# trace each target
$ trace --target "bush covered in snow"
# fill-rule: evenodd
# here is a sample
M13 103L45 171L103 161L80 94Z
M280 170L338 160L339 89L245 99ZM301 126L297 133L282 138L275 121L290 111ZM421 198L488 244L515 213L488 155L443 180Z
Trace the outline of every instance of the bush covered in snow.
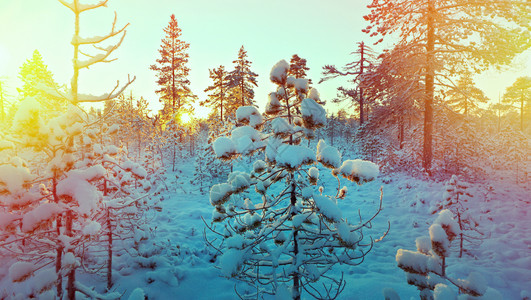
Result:
M450 299L457 299L457 293L451 286L457 287L458 291L463 294L463 299L477 299L474 297L481 297L478 299L502 299L498 292L487 287L485 279L479 273L471 272L467 279L453 279L447 273L447 259L450 255L450 248L451 244L460 233L460 228L458 223L453 217L453 213L449 210L445 209L440 212L434 222L429 228L429 237L419 237L416 241L417 250L413 251L402 249L398 249L396 256L397 266L405 271L408 284L416 286L420 293L420 299L427 300L433 299L437 300Z

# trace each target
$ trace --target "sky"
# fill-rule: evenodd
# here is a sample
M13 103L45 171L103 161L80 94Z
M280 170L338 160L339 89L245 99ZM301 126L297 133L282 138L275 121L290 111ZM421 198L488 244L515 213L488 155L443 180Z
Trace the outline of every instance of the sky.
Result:
M268 80L270 68L281 59L289 60L294 53L308 60L309 76L316 84L321 76L322 66L326 64L344 65L353 57L349 55L359 41L375 42L361 31L367 24L362 18L368 11L366 7L369 1L337 0L326 1L318 0L224 0L155 0L110 0L106 7L81 14L81 36L102 35L109 32L115 10L118 16L118 26L130 23L125 39L121 46L112 56L119 59L113 63L97 64L88 69L82 69L80 77L80 92L98 95L107 92L116 84L116 80L126 82L128 74L136 76L136 80L127 92L148 99L153 110L160 109L160 104L156 93L156 73L148 68L159 57L158 50L171 14L175 14L182 33L182 39L190 44L189 55L190 78L192 91L202 99L206 98L204 90L211 82L208 70L223 65L231 71L239 49L243 44L252 63L251 69L259 74L258 81L259 87L255 89L255 99L260 108L264 108L268 94L275 86ZM7 79L8 94L16 96L16 88L21 85L17 77L21 66L37 48L58 83L69 83L72 75L71 61L73 50L70 41L73 34L74 15L56 0L0 0L0 79ZM518 58L514 66L507 68L502 72L490 71L478 77L477 82L490 98L495 98L519 76L531 74L531 53ZM322 100L332 100L336 95L336 88L342 83L339 79L315 85L320 92ZM334 111L342 107L335 107L329 102L327 109ZM386 41L381 47L391 47L391 41ZM81 3L92 3L97 2L86 0Z

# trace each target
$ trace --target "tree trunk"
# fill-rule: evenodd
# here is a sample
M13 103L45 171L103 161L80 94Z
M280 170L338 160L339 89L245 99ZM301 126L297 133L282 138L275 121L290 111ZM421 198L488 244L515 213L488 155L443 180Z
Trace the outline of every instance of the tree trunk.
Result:
M301 300L300 293L300 275L296 269L293 275L293 300ZM290 194L290 203L293 210L296 204L296 185L295 178L293 173L291 173L290 176L291 189ZM298 230L294 228L293 235L293 241L294 247L293 251L295 259L299 252L298 243ZM288 123L292 124L291 108L289 102L287 95L285 93L287 111L288 113ZM290 135L289 145L293 145L293 135ZM292 213L292 219L297 213L292 210L291 215ZM285 85L283 89L286 89Z
M335 131L333 119L329 120L332 122L331 129L331 146L335 145L334 144L334 137Z
M465 118L465 123L467 123L468 113L468 101L465 97L465 112L464 110Z
M361 81L360 79L359 88L360 97L359 95L360 116L360 126L363 124L364 120L364 102L363 89L361 86ZM360 47L360 53L361 57L360 62L360 74L359 76L361 77L364 71L364 44L365 43L361 42Z
M176 153L176 142L174 139L172 142L173 146L173 150L172 163L172 170L174 173L175 169Z
M110 208L107 208L107 215L108 237L108 248L107 269L107 289L109 292L112 286L112 276L113 254L113 241L112 226Z
M108 254L107 261L107 292L108 290L109 292L112 287L112 276L113 254L113 242L112 225L112 221L111 210L108 206L107 209L107 217L108 237L108 241L107 250ZM107 184L107 180L104 179L104 196L108 196Z
M399 136L399 149L402 150L404 145L404 132L405 134L404 126L405 128L404 120L403 116L400 116L400 122L399 127L400 125Z
M517 158L516 163L516 184L519 184L519 162Z
M3 123L5 119L4 102L3 91L2 87L2 83L0 81L0 122L2 122Z
M77 104L78 98L78 85L79 69L77 66L79 48L79 44L75 43L72 45L74 46L73 69L73 74L71 82L71 91L74 105L75 104ZM80 25L79 18L79 14L80 14L77 10L78 1L74 1L74 4L76 9L74 10L73 10L75 14L75 31L74 35L77 39L79 37Z
M500 92L499 94L499 98L498 105L499 103L498 110L498 131L497 131L499 134L501 127L501 108L500 110L501 103Z
M63 248L60 242L56 250L56 256L55 269L58 279L56 284L56 288L57 294L58 299L62 299L63 292L62 285L62 276L60 273L62 265L62 256ZM54 175L52 179L52 188L53 198L55 203L59 203L59 198L58 198L56 189L57 187L57 175L54 171ZM61 236L61 215L58 215L56 219L56 232L57 236Z
M223 98L221 98L220 103L220 119L221 117L220 121L223 123L224 123L223 120Z
M172 118L174 118L175 110L175 99L176 101L175 92L175 39L172 39L172 63Z
M463 229L461 217L459 210L457 210L458 223L460 228L460 249L459 258L461 258L463 253L463 241L464 243Z
M522 133L524 132L524 125L523 127L524 121L524 116L523 118L524 110L524 91L522 90L520 95L521 97L521 108L520 106L521 112L521 116L520 125Z
M442 271L441 276L444 277L445 277L446 271L445 273L446 269L445 257L443 255L442 260L442 264L441 269Z
M425 82L425 101L424 124L424 133L423 156L423 169L431 176L432 153L433 125L433 108L434 86L434 65L433 58L435 34L434 31L434 15L435 11L433 5L433 0L428 0L428 11L427 34L427 47L426 45L427 54Z
M293 276L293 300L301 300L300 289L300 276L297 269ZM296 190L295 179L293 174L290 175L291 186L290 199L292 208L295 208L296 202ZM299 253L298 244L298 230L295 229L293 232L293 237L294 251L293 249L294 257L294 261ZM296 212L292 211L292 217L296 216Z
M241 89L242 104L240 105L245 106L245 102L244 89L244 78L242 77L241 87L240 91Z
M70 300L75 300L75 294L76 290L75 286L76 276L76 268L72 267L68 274L67 281L67 298ZM72 211L68 211L66 214L66 222L65 226L66 230L66 234L67 236L72 238L73 236L72 228L73 218ZM74 254L74 252L72 248L67 251L73 254Z

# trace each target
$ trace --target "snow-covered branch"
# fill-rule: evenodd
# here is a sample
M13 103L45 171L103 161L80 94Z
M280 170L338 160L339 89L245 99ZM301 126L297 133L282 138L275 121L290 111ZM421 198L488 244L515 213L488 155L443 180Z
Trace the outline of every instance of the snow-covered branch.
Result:
M117 44L104 48L99 47L95 47L100 50L104 51L104 53L102 53L95 55L90 55L83 53L84 55L89 57L89 59L84 61L79 60L75 61L74 62L74 67L79 68L77 69L87 68L92 65L99 62L110 62L116 60L116 59L107 60L107 57L119 47L123 41L125 36L125 30L124 33L121 37L120 40Z
M83 38L77 35L74 35L71 42L72 45L95 44L97 44L102 42L123 32L128 27L130 23L128 23L118 30L116 30L117 15L115 11L114 16L114 18L111 30L108 34L101 36L96 36L85 38Z
M103 0L95 4L83 4L79 3L79 0L73 0L73 2L69 2L65 0L58 0L59 2L68 8L73 12L76 14L89 10L104 6L107 4L108 0Z

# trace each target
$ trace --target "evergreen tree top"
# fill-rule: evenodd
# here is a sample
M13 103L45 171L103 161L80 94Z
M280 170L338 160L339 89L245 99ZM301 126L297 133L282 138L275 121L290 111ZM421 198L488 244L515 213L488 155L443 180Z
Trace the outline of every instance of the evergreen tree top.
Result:
M195 95L192 94L189 87L190 83L188 77L190 70L188 66L189 55L187 51L191 45L181 39L181 30L178 25L175 15L172 13L168 26L163 29L166 35L162 40L159 50L160 58L156 59L156 64L150 66L151 70L157 71L157 82L159 89L155 92L160 95L160 101L164 103L163 114L175 114L187 104L195 99ZM164 117L169 119L169 116Z
M257 79L258 75L252 71L250 67L252 62L247 59L247 51L245 51L243 44L238 53L238 58L232 62L235 64L234 69L228 73L228 78L230 83L229 86L232 91L233 97L237 98L239 103L241 103L241 106L254 104L254 93L253 86L258 86Z
M35 87L37 83L42 83L48 86L52 87L57 85L54 79L51 71L49 71L47 66L44 62L40 52L36 49L33 53L32 57L26 60L20 68L20 72L19 77L23 82L23 87L21 91L23 97L31 96L35 96L39 91Z
M307 67L307 60L298 56L297 54L293 54L293 55L290 60L290 65L289 69L288 74L293 76L296 78L305 78L307 75L306 71L309 71L309 67ZM311 84L311 79L310 82Z
M503 97L503 102L511 104L515 102L520 102L522 98L525 102L529 103L529 99L531 98L531 76L524 76L516 79L514 83L511 86L507 87Z

